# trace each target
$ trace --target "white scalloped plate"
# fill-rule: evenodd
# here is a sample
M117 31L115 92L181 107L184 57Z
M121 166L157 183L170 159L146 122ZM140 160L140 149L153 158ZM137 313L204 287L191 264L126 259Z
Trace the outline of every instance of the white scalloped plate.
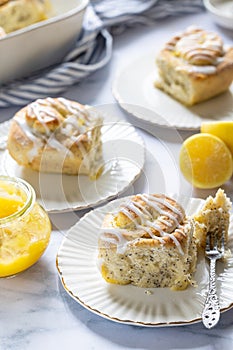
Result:
M156 68L155 61L156 53L150 52L145 56L139 57L123 68L117 75L113 83L113 95L122 108L130 114L138 119L157 125L168 127L173 127L185 130L198 130L204 121L215 121L232 120L233 114L233 83L230 90L220 95L205 102L200 103L192 107L186 107L160 90L154 87L153 83L156 78Z
M172 291L167 288L150 288L148 289L140 288L130 285L120 286L122 285L109 284L102 278L97 265L97 244L99 231L104 215L122 202L124 198L113 201L102 207L91 211L87 214L72 228L68 232L61 245L57 255L57 268L63 285L68 294L87 309L103 317L117 322L142 326L166 326L190 324L200 321L208 283L208 269L203 257L199 257L195 278L198 284L197 288L191 287L183 291ZM233 258L229 258L225 265L218 263L217 280L217 288L220 299L220 306L222 312L233 306ZM179 198L179 202L183 205L189 215L194 213L200 208L203 201L199 199L189 199ZM233 248L233 220L231 220L229 246L232 251Z
M75 176L39 173L30 169L19 166L10 156L7 150L0 152L0 173L8 175L22 178L30 183L34 188L36 192L38 201L48 212L79 210L98 205L107 200L114 198L128 188L139 176L143 168L145 157L145 153L144 142L131 125L123 121L106 121L102 129L103 150L105 170L101 176L95 181L91 181L88 177L83 175ZM4 147L4 142L8 133L9 126L9 122L0 124L0 151L2 141Z

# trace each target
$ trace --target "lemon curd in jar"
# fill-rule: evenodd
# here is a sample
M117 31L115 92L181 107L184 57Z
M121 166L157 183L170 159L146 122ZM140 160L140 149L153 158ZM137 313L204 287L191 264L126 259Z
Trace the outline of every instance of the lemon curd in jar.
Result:
M49 242L51 231L51 226L49 218L47 214L41 206L35 201L35 193L32 187L26 182L18 178L13 178L5 176L0 176L0 277L4 277L16 274L26 269L34 264L38 260L45 250Z

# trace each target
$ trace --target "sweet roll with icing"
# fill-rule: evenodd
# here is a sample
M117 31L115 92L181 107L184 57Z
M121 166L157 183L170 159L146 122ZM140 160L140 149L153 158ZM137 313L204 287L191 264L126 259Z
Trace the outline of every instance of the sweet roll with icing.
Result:
M124 200L123 204L113 213L108 213L104 219L99 238L99 262L102 275L105 280L110 283L123 284L131 284L141 287L169 287L174 290L181 290L194 283L193 279L193 275L196 265L196 247L195 240L193 236L193 227L191 222L186 216L183 208L173 199L164 195L154 194L138 194Z
M18 111L12 119L8 137L7 147L10 155L18 164L40 172L63 173L72 175L79 174L85 174L94 179L100 174L102 157L102 147L101 136L102 118L95 109L89 106L84 106L77 102L68 100L64 98L49 98L39 99Z
M186 105L192 105L211 98L227 90L231 85L233 78L233 47L224 47L223 41L218 34L206 31L195 26L191 26L181 33L176 35L164 45L164 47L159 53L156 58L156 63L158 70L158 78L155 82L155 86L167 93L179 101Z

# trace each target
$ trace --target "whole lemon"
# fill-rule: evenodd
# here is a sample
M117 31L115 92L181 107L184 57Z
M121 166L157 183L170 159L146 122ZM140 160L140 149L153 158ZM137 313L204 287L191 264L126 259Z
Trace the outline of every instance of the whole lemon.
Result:
M179 159L181 171L186 179L196 187L198 188L207 189L219 187L231 178L233 171L233 162L231 152L224 142L219 138L213 135L206 133L198 133L186 139L183 143L180 152Z
M201 125L201 133L208 133L214 135L218 137L223 141L224 141L227 146L230 150L233 157L233 121L217 121L215 122L203 122Z

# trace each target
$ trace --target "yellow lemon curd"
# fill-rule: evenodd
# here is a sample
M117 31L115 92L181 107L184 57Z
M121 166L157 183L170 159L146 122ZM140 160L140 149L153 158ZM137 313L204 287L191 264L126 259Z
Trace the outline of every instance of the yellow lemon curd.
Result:
M0 277L10 276L18 273L33 265L41 256L45 250L49 242L51 230L51 225L47 214L35 200L34 192L30 185L20 180L15 181L6 177L0 177Z

